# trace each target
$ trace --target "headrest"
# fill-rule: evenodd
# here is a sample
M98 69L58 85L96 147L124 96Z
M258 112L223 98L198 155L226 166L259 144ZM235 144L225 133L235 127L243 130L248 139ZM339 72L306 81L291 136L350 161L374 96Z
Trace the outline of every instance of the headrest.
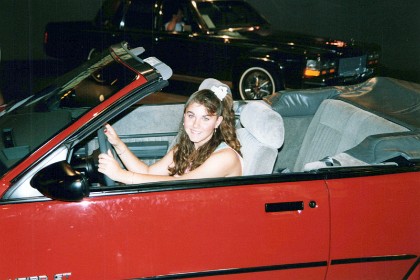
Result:
M205 89L209 89L210 91L213 86L220 87L220 86L226 88L228 93L231 94L232 94L230 88L225 84L216 79L212 78L207 78L200 84L199 89L200 90Z
M326 99L330 99L335 97L340 93L337 89L333 88L313 88L315 89L291 90L286 90L275 93L264 98L264 99L275 111L280 113L283 117L290 116L299 116L314 115L321 103Z
M264 144L273 148L278 149L283 145L284 139L284 126L282 117L278 113L274 111L266 104L262 102L258 101L253 101L255 102L250 102L244 106L241 112L240 117L240 121L243 127L244 127L260 142Z

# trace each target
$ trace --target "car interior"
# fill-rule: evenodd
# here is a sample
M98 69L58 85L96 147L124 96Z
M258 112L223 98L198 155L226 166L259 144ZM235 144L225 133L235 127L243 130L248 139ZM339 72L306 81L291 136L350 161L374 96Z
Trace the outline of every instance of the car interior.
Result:
M275 95L267 99L275 111L279 112L284 119L285 131L285 138L284 149L280 150L273 172L288 170L294 172L300 172L314 170L327 167L338 167L386 164L396 164L397 158L402 158L413 161L418 161L419 157L420 146L416 108L419 102L416 98L418 89L411 90L405 85L388 78L374 78L348 92L346 88L334 87L330 88L309 90L298 92L285 92L280 95ZM390 95L383 90L391 87L395 89L394 94ZM293 108L288 104L294 104ZM400 112L397 118L396 112Z
M233 102L236 116L237 135L242 145L241 151L244 159L244 176L291 173L321 172L326 168L337 168L381 165L410 166L420 162L420 134L416 112L419 102L416 88L411 96L405 86L402 90L407 96L398 101L394 97L389 100L390 105L371 108L372 101L381 98L381 84L389 87L393 80L374 78L354 90L336 87L296 91L281 91L263 100ZM138 103L109 121L123 140L134 153L147 164L151 164L162 158L175 143L179 127L182 122L184 103L160 104L142 104ZM111 186L115 182L109 182L97 170L97 163L100 150L100 134L96 131L74 145L65 144L54 152L42 163L44 167L52 163L65 160L72 168L84 174L91 187ZM38 192L30 186L29 180L39 169L27 174L28 179L16 184L7 196L11 198L18 198L40 196ZM2 157L14 157L19 151L8 154L5 147ZM402 108L407 108L406 102L413 104L401 114ZM393 112L398 112L398 118L393 117ZM378 91L371 89L379 85ZM48 122L41 118L42 123Z
M244 160L244 176L265 174L316 171L322 168L376 165L403 165L420 158L419 133L413 125L408 122L386 118L380 113L374 113L367 108L362 108L360 104L352 103L338 87L322 89L282 92L265 100L253 101L235 101L234 109L237 116L237 135L242 145L242 152ZM164 156L174 143L182 118L184 104L145 105L134 107L124 116L110 122L122 138L137 156L149 165ZM96 136L79 144L72 161L77 162L83 159L98 155L99 144ZM94 173L88 176L101 184L95 167L87 168ZM84 163L79 166L86 169Z

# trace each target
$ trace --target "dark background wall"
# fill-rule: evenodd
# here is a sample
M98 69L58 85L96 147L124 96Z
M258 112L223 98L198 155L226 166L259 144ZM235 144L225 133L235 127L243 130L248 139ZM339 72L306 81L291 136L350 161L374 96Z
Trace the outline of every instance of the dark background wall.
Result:
M321 0L247 0L255 7L272 23L275 28L340 39L353 39L377 43L382 46L382 64L385 69L390 71L409 80L420 81L420 1L416 0ZM45 24L50 21L60 21L89 20L93 18L98 8L101 4L101 0L2 0L0 12L1 25L0 32L0 46L2 50L2 64L8 61L30 61L47 59L42 50L43 31Z

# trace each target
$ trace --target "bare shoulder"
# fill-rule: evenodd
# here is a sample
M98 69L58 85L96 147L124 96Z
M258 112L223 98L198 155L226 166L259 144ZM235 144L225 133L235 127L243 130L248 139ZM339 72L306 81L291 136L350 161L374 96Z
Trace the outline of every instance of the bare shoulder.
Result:
M236 151L229 147L227 147L215 152L211 155L207 161L214 165L218 165L220 169L221 168L227 171L227 175L226 173L225 176L233 176L242 175L242 166L239 154Z
M240 159L238 155L233 149L229 148L225 148L213 153L204 163L197 168L179 177L181 179L213 178L218 177L242 176L242 165Z
M229 147L227 147L214 152L211 156L219 159L222 158L226 158L226 160L231 159L236 161L237 160L239 161L238 153L233 149Z

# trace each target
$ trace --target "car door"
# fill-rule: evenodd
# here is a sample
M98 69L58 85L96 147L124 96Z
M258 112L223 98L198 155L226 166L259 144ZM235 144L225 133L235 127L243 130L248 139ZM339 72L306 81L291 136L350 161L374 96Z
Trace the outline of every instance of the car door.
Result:
M1 200L0 226L1 230L2 252L0 256L0 278L37 277L52 278L70 274L72 279L119 279L138 278L150 279L154 277L166 279L198 278L212 276L222 279L325 279L329 249L329 207L327 191L323 180L291 177L277 178L260 176L259 178L240 178L169 182L135 186L120 186L91 188L90 196L79 202L54 201L41 197Z
M341 178L333 178L327 181L331 200L331 266L328 271L328 279L408 279L418 263L418 255L420 250L419 235L420 230L419 223L412 223L420 220L419 211L411 211L418 207L418 199L420 194L419 183L419 172L401 173L380 175L378 167L364 172L356 170L345 175L341 174ZM359 176L370 173L368 177L359 177ZM351 178L357 174L358 177Z

